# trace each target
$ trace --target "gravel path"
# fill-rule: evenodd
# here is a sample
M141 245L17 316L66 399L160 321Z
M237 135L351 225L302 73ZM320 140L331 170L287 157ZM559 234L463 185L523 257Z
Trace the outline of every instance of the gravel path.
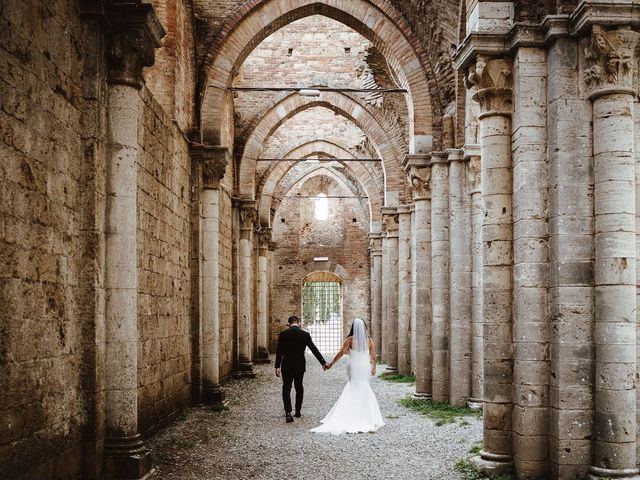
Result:
M257 378L231 381L225 385L230 410L220 412L204 409L190 409L182 419L162 431L148 442L155 456L156 472L151 478L155 480L235 480L258 479L262 480L301 479L325 480L344 479L422 479L461 479L452 467L457 460L468 457L468 451L482 437L481 420L471 417L465 418L469 425L452 424L437 426L430 420L399 405L397 401L413 392L413 386L391 383L375 378L371 385L377 396L386 425L376 433L338 436L313 434L307 430L315 427L337 399L346 381L345 362L324 373L314 358L309 358L305 382L305 398L301 418L290 424L285 424L281 398L281 381L275 378L272 365L257 366Z

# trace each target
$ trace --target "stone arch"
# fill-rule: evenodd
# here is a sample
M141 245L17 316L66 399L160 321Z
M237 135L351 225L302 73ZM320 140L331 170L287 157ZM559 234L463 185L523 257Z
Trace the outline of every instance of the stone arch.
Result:
M255 174L257 159L267 138L281 126L284 122L298 113L307 109L319 106L330 109L344 116L358 126L372 141L380 157L383 161L384 173L385 192L399 192L398 198L406 194L406 183L402 169L398 161L402 154L387 135L384 129L372 114L349 96L333 92L324 92L317 98L304 97L299 95L290 95L268 112L256 126L246 142L240 158L239 169L239 196L243 198L254 199L255 195Z
M304 266L303 271L302 280L301 285L305 278L314 273L319 272L327 272L332 274L338 277L342 280L342 284L350 279L350 276L347 270L341 265L330 260L328 261L316 262L310 263Z
M262 179L258 188L258 207L260 220L265 224L270 224L274 193L279 187L281 182L297 163L292 161L275 162L273 167L266 172ZM370 223L381 222L381 208L384 202L383 184L365 168L362 163L354 162L340 162L357 180L368 199ZM344 147L324 140L311 141L296 147L288 153L285 157L300 158L305 158L315 153L321 153L336 158L358 158Z
M208 53L199 76L200 122L201 140L213 144L221 144L222 116L221 111L225 94L245 59L268 35L296 20L312 15L320 14L341 22L369 39L385 57L401 85L408 90L407 106L409 110L410 130L410 153L427 153L433 146L441 147L441 108L440 95L431 61L422 45L402 16L388 0L292 0L285 2L274 0L251 0L244 5L226 22L217 38L207 49Z
M350 179L344 178L344 174L330 170L326 166L320 165L316 165L315 167L302 172L290 181L290 186L282 186L280 181L278 189L274 190L273 194L279 193L284 194L289 191L300 185L310 178L317 175L322 175L331 178L338 185L355 196L361 193L356 187L363 187L353 183ZM271 222L281 203L278 195L272 195L268 200L270 220ZM368 198L365 207L360 204L368 215L369 225L371 225L371 204ZM273 216L271 213L271 207L274 211Z

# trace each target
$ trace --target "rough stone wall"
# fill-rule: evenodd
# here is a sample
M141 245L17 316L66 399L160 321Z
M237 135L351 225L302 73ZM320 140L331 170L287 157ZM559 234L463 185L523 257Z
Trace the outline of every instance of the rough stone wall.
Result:
M139 140L138 193L138 323L139 338L138 369L139 396L138 403L140 431L144 432L171 418L189 402L190 368L191 293L190 256L190 194L191 160L186 142L169 117L147 89L142 89L141 94L143 109L140 117Z
M95 124L89 122L83 95L83 74L86 56L96 48L85 32L74 1L6 0L0 4L0 199L0 383L0 478L22 479L78 478L81 470L82 429L90 426L88 416L95 386L96 349L95 322L100 318L97 286L101 280L98 260L101 254L100 212L103 208L104 188L95 175L104 168L98 151L103 147L83 142L100 122L99 106L90 116ZM91 92L97 106L103 99L100 92Z
M234 282L233 269L232 196L227 185L231 185L233 175L227 171L220 194L220 213L219 266L220 280L219 284L220 292L220 374L222 381L230 376L234 367L234 348L235 332L234 328L235 320L233 289Z
M368 320L370 316L370 271L367 234L369 221L365 205L356 199L329 199L329 220L317 221L314 216L314 199L285 198L276 212L273 228L273 239L275 243L274 277L271 316L270 341L271 349L275 349L278 334L285 325L289 315L301 313L301 289L303 277L314 269L314 257L328 257L330 262L341 265L349 275L343 287L343 324L345 330L355 316ZM321 172L316 172L291 190L288 195L316 195L323 192L328 196L352 196L352 193Z

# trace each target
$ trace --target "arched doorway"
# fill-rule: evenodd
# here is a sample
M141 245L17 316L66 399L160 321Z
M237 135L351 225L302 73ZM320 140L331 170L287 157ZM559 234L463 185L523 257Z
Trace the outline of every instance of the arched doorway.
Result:
M302 325L310 333L315 344L324 356L331 357L339 351L343 340L342 278L331 272L314 272L303 278L302 287Z

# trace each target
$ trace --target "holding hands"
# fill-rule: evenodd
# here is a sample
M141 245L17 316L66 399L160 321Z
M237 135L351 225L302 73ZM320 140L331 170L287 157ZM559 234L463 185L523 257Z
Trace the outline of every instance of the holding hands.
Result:
M322 366L323 370L328 370L333 366L333 362L329 362L331 363L326 363L323 365Z

